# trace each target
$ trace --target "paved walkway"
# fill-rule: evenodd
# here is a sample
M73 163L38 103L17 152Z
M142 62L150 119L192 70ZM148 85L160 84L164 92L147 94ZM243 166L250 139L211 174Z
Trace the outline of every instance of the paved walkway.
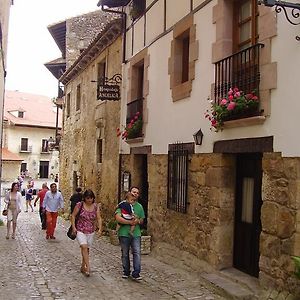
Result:
M140 282L121 278L120 250L118 246L114 246L109 243L106 237L97 238L91 251L91 277L87 278L80 273L80 254L79 247L76 241L72 241L66 237L66 229L69 224L60 219L56 232L57 240L45 240L45 232L41 230L37 211L26 213L22 212L19 216L16 239L5 240L6 226L0 226L0 264L1 268L0 285L0 299L14 300L29 299L98 299L106 300L111 299L155 299L159 300L170 299L201 299L205 300L226 299L213 292L201 279L196 273L166 264L156 259L151 255L142 257L142 275L144 279Z

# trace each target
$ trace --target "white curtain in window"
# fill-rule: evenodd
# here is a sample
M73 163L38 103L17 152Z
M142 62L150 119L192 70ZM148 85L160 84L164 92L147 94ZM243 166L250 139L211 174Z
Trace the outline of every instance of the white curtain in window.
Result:
M254 178L245 177L244 179L243 177L243 184L242 203L242 221L248 223L252 223L253 219L253 204L254 184Z

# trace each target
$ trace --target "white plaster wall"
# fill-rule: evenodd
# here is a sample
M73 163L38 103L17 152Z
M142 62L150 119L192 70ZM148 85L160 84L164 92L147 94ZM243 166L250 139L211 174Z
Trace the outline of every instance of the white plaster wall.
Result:
M146 18L147 24L151 24L151 26L146 26L146 44L149 45L157 36L163 32L164 28L164 3L163 1L159 1L154 4L154 5L147 13Z
M133 55L134 55L140 51L144 46L144 19L146 18L142 17L136 21L134 28L134 40L133 51Z
M215 26L212 22L212 16L213 8L217 1L212 1L194 15L194 21L196 25L196 38L199 42L199 56L195 66L195 77L192 90L191 97L175 102L171 101L170 78L168 74L168 60L170 56L170 51L172 36L172 31L155 42L147 49L150 56L150 66L148 70L149 86L149 94L147 98L148 121L145 125L145 136L143 142L134 144L130 146L152 145L153 154L167 153L168 144L178 141L183 142L192 142L194 134L200 127L204 134L203 144L195 147L196 152L209 153L213 151L213 145L215 141L256 137L274 136L274 151L289 157L300 156L300 141L298 137L298 124L300 108L300 97L298 91L300 79L300 60L299 43L295 39L295 35L300 34L298 27L290 25L283 15L278 15L278 35L272 39L272 62L277 62L278 79L277 88L272 90L271 97L271 114L262 125L249 126L227 129L217 133L210 130L210 123L204 116L206 110L210 108L210 103L207 99L211 93L211 86L214 82L214 64L212 64L212 45L216 38ZM126 83L127 77L124 76L123 90L121 123L125 125L126 105ZM183 17L185 10L181 7L185 1L175 4L172 11L180 11ZM129 149L128 145L123 142L121 152L128 153ZM124 75L128 72L128 65L124 65ZM168 19L176 19L174 15ZM203 2L199 0L197 6ZM152 26L149 21L148 26Z
M167 0L166 3L167 14L167 18L166 23L167 29L171 27L179 21L183 16L187 15L190 11L190 0L184 0L176 1L176 5L174 5L174 0Z
M19 171L20 171L21 162L19 161L4 161L2 164L2 178L1 178L3 182L11 182L15 181L18 177L20 173Z
M9 151L18 155L22 158L24 163L27 163L27 168L30 174L33 178L37 178L37 174L39 173L39 161L49 161L49 176L52 172L54 174L59 173L58 151L53 151L46 154L42 154L41 151L42 139L49 139L50 136L55 137L55 129L39 128L34 128L14 126L9 128L5 129L4 133L5 137L5 142L4 147L7 147ZM28 138L28 145L32 147L32 152L26 153L20 152L21 138Z

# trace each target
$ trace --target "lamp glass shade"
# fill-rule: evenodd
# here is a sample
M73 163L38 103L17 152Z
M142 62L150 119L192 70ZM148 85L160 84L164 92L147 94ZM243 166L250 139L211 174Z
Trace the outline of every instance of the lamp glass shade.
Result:
M201 129L199 129L193 136L194 140L196 145L202 145L203 135L203 133Z

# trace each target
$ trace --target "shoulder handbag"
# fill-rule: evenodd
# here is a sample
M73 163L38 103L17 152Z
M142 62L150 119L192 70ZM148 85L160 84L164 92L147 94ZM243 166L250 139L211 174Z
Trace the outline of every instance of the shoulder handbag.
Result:
M67 233L67 235L71 240L75 240L77 234L73 232L72 225L71 225L68 230ZM79 211L76 216L75 219L75 227L76 225L76 224L79 218L83 205L83 204L82 202L79 210Z
M7 216L8 212L8 211L7 207L5 207L2 212L3 217L4 216Z
M4 216L7 216L8 214L8 206L9 202L7 203L6 203L2 212L3 217Z

